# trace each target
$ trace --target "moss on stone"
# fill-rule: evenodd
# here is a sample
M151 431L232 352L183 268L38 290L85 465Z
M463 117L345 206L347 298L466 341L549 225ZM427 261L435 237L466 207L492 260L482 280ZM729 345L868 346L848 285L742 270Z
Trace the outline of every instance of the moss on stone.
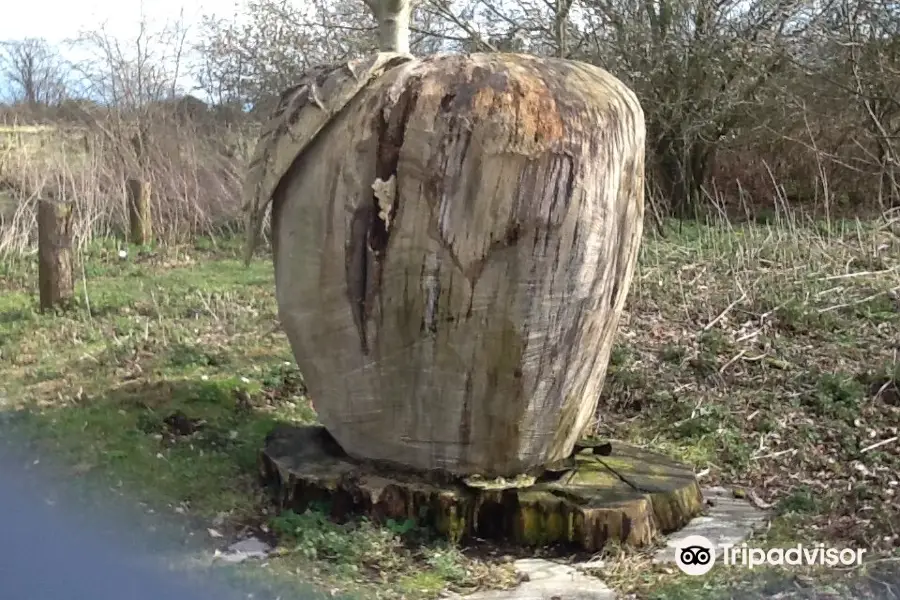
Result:
M461 506L460 503L455 501L455 498L451 500L447 495L443 495L438 500L436 513L434 519L434 525L436 530L443 535L452 543L457 543L461 541L465 535L467 527L467 522L464 512L460 510Z

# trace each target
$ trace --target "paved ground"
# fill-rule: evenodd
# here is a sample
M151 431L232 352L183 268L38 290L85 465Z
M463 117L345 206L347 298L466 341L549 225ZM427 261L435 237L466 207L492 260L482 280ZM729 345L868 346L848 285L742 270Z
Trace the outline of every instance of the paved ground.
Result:
M116 510L113 497L109 503L96 503L98 489L89 493L70 478L63 478L57 470L28 455L23 444L10 443L9 432L0 427L0 436L7 444L0 444L0 578L3 600L235 600L251 597L256 600L280 597L275 591L250 589L246 583L237 584L231 574L208 568L189 568L190 557L198 557L198 548L187 542L185 524L157 528L152 522L162 520L133 511ZM307 595L293 591L289 600L312 600L327 596L311 591ZM184 568L172 569L171 565L179 561Z

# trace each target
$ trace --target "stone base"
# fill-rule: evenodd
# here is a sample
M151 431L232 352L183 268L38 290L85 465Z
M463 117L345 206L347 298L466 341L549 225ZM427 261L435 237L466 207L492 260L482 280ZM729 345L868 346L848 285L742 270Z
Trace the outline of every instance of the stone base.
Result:
M701 512L703 506L701 490L691 470L661 455L616 442L597 447L582 447L565 465L536 479L485 482L472 477L466 481L439 482L418 474L404 473L350 459L322 426L281 425L268 435L260 460L262 481L274 491L279 509L303 512L312 503L323 502L330 506L333 518L342 519L353 514L364 515L377 521L410 519L433 528L456 543L473 537L531 545L571 544L593 553L612 540L637 547L648 545L657 534L675 531Z

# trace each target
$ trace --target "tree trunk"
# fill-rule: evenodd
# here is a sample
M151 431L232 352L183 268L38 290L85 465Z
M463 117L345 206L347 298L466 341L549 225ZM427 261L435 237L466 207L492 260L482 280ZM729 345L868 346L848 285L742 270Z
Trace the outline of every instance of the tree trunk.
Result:
M71 203L45 199L40 201L38 206L39 304L41 312L65 306L71 301L74 295L74 285L71 225L72 221L72 207Z
M405 54L410 53L410 24L412 8L412 0L365 0L379 25L379 51L384 52L391 52Z
M150 204L150 183L136 178L131 178L126 181L129 222L130 242L139 245L149 244L152 240L152 222Z
M616 329L633 275L642 230L645 126L643 113L634 93L605 71L582 63L506 54L477 54L406 61L370 83L339 110L328 107L328 128L315 121L312 133L290 128L325 113L309 101L295 113L284 111L266 135L309 142L290 156L268 157L271 141L262 140L254 164L277 164L262 188L253 182L257 204L267 202L272 189L275 275L280 318L323 423L349 454L421 470L439 470L461 475L507 476L531 471L569 455L586 423L594 417ZM293 161L283 178L276 166ZM352 81L342 70L330 75Z
M687 143L677 138L666 137L661 140L656 149L658 182L668 201L668 207L670 214L680 219L691 219L696 217L702 204L703 187L709 175L712 155L710 148L702 142Z

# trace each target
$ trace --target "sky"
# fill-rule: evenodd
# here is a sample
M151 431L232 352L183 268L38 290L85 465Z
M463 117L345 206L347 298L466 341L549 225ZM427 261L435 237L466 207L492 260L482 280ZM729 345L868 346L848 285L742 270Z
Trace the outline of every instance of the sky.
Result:
M3 9L3 17L0 21L0 40L13 40L28 37L44 38L55 44L76 36L81 30L92 29L105 22L109 31L117 36L121 35L126 39L135 31L143 15L149 23L162 25L167 21L176 20L183 8L185 20L188 24L197 24L203 14L215 13L225 15L234 13L236 0L25 0L17 2L7 2Z
M167 25L182 19L183 24L188 28L187 47L190 48L200 30L201 18L205 15L215 15L228 18L236 14L245 0L21 0L4 6L0 20L0 42L20 40L26 38L43 38L56 48L65 59L75 62L91 57L84 48L65 43L85 31L97 30L102 25L108 35L126 43L135 39L143 19L151 32L157 33ZM198 93L196 82L189 71L184 71L179 79L180 86L187 92ZM10 92L5 87L5 82L0 81L0 100L7 98ZM185 59L189 62L192 54L189 49Z

